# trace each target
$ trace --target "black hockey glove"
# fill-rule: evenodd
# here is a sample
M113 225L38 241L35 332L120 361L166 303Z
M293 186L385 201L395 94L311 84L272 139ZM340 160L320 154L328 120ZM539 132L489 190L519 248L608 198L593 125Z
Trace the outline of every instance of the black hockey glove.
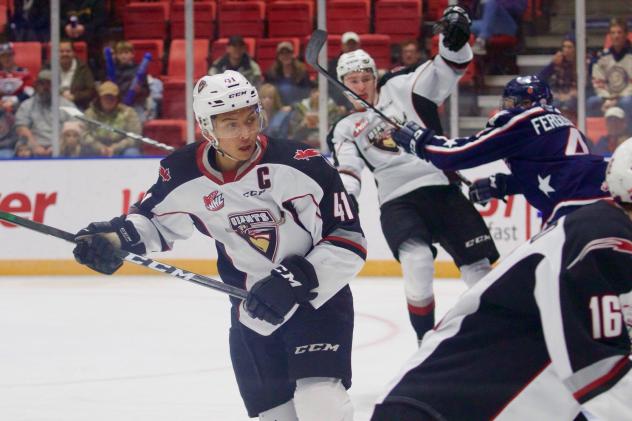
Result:
M490 199L495 198L503 199L507 194L507 175L502 173L498 173L487 178L474 181L469 189L469 197L471 201L475 203L486 204Z
M434 33L442 33L444 36L443 43L445 47L453 51L458 51L467 43L470 37L470 32L471 20L466 11L462 7L456 6L451 6L445 9L442 17L433 28Z
M109 221L97 222L90 223L87 227L79 231L75 236L77 244L73 251L76 261L87 266L96 271L108 275L114 273L123 263L122 259L115 254L116 247L138 254L144 254L146 251L144 244L140 241L140 236L133 225L130 221L126 221L124 217L116 217Z
M423 128L413 121L409 121L399 129L393 131L391 135L394 141L408 153L412 153L425 160L425 153L424 149L425 143L435 134L431 129Z
M308 304L311 299L315 298L317 294L311 291L319 285L316 273L311 263L301 256L295 255L284 258L279 266L272 270L270 275L255 283L249 292L245 304L246 311L254 318L261 319L276 325L282 323L286 314L297 304Z

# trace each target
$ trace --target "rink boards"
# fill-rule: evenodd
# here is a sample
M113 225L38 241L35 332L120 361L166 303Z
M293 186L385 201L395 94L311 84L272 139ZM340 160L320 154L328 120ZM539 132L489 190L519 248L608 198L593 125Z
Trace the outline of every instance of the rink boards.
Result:
M126 212L158 178L159 159L153 158L134 159L76 159L8 161L0 162L0 210L9 212L72 232L77 231L92 221L106 220ZM84 274L89 273L72 259L72 244L0 222L0 275L51 275ZM540 222L535 210L528 205L521 196L509 198L507 203L494 200L484 207L479 208L503 257L539 230ZM393 259L381 232L375 184L370 172L363 173L362 193L359 200L361 221L368 243L368 260L361 274L365 276L399 276L401 272L398 263ZM190 240L177 243L171 252L152 254L153 258L160 259L196 272L216 274L215 260L217 255L213 241L197 232ZM440 277L458 277L458 272L446 251L440 250L436 262L436 274ZM503 164L496 163L463 172L471 180L506 170ZM121 274L148 274L147 269L125 265Z

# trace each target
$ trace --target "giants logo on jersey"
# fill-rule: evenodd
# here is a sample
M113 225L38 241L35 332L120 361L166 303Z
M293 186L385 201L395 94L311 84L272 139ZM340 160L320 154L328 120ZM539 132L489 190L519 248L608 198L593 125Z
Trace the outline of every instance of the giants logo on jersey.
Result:
M203 201L206 208L210 211L218 211L224 207L224 203L223 194L218 191L212 191L209 195L203 196Z
M372 145L381 150L389 152L399 152L398 146L391 136L391 126L384 122L380 122L378 125L368 132L367 136L368 140Z
M241 237L255 250L273 262L276 254L278 243L278 229L279 223L268 209L262 210L254 210L246 212L234 213L228 216L231 227L235 233Z

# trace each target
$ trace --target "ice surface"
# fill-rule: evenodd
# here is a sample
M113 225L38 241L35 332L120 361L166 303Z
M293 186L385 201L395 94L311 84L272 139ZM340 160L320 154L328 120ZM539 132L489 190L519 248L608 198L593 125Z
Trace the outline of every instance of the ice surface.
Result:
M187 282L160 276L138 277L0 277L0 420L19 421L131 421L248 420L232 372L228 349L229 303L225 295ZM358 278L352 284L357 315L354 340L352 397L357 421L368 421L374 401L416 348L416 342L405 308L402 280L397 278ZM459 280L437 280L435 284L437 319L451 307L465 287Z

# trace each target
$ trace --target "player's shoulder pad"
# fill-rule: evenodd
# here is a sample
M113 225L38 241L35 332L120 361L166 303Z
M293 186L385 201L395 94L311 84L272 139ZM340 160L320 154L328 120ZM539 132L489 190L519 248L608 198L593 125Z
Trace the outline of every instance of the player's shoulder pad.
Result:
M201 142L193 142L178 149L160 161L159 179L165 187L172 189L190 180L202 176L196 161L198 148L202 146Z
M490 118L487 123L487 127L498 127L502 126L508 122L512 118L517 114L511 110L500 110Z
M582 207L569 214L564 220L564 227L567 239L571 239L579 245L586 245L595 240L601 240L605 238L621 238L629 241L632 247L632 221L622 209L610 201L602 200Z
M394 71L390 71L384 74L379 80L377 86L378 90L383 86L390 80L395 77L412 73L416 70L418 66L410 66Z
M337 172L331 163L322 155L320 151L300 142L285 140L281 140L268 138L268 145L265 153L259 165L263 165L267 163L285 165L297 169L317 182L322 185L327 185L326 181L334 174L338 175Z

